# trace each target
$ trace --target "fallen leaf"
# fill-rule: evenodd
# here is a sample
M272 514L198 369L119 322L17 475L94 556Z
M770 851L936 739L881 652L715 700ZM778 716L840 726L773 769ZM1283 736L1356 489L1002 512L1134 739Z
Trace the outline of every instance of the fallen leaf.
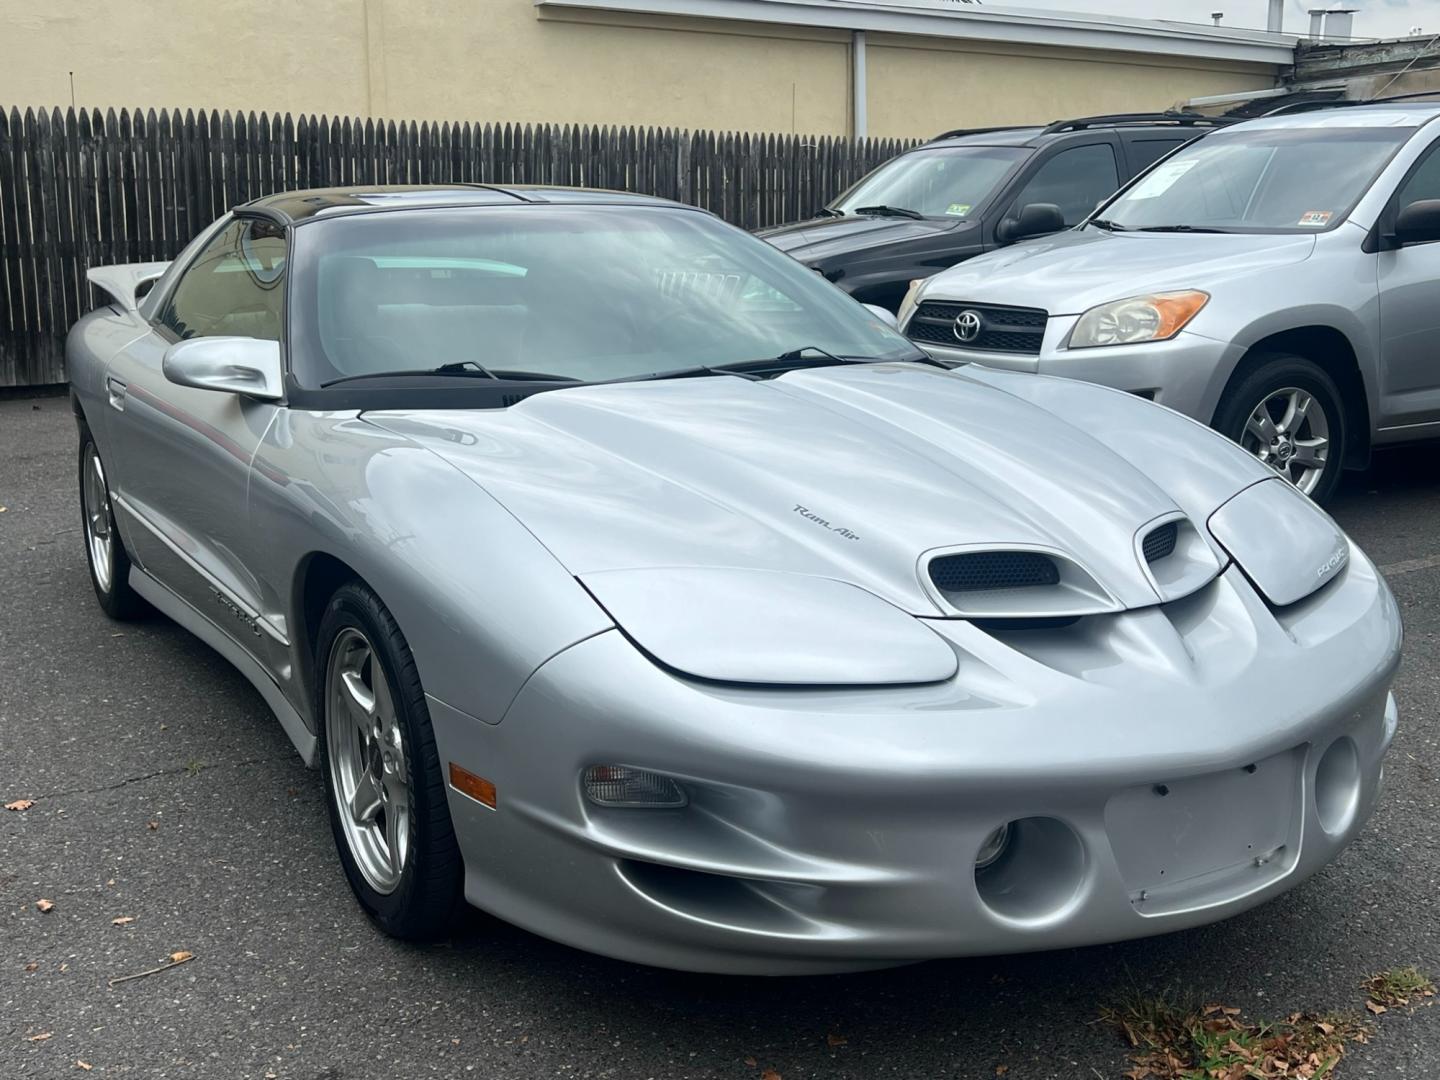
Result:
M151 820L147 822L147 826L150 831L154 831L158 830L159 826L159 822L155 820Z
M55 907L54 903L48 899L43 898L36 901L35 906L41 913L48 913Z
M136 921L134 916L123 916L112 919L112 925L117 926L124 926Z
M40 1042L48 1040L53 1037L53 1032L44 1032L28 1037L26 1041L35 1042Z
M39 965L38 962L31 962L24 965L24 970L28 973L32 973L38 970Z
M75 1064L79 1068L87 1072L92 1070L93 1066L83 1060L77 1060Z
M29 809L34 805L34 801L29 799L20 799L4 804L4 808L8 811L18 812L22 812Z
M781 1074L780 1074L773 1069L766 1067L761 1074L761 1080L782 1080Z
M1377 1016L1389 1011L1386 1007L1373 1000L1367 1000L1365 1006L1368 1011Z
M193 957L193 953L186 951L177 951L169 955L169 960L174 964L182 963L189 960Z
M752 1056L748 1056L742 1060L747 1067L754 1067L758 1064L756 1059Z
M998 1064L995 1068L995 1076L1004 1076L1009 1070L1009 1066L1004 1064Z
M847 1037L831 1033L827 1035L827 1043L831 1048L847 1045L848 1041Z
M1334 1033L1334 1025L1323 1021L1318 1021L1316 1024L1317 1029L1328 1036Z
M0 513L6 512L8 508L4 506L0 506Z

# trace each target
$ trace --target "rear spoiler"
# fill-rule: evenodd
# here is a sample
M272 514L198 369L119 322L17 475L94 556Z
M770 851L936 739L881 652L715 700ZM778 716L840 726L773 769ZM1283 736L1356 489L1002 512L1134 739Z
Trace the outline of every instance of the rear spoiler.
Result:
M169 266L170 262L149 262L100 266L89 269L86 276L91 283L114 300L124 312L133 313L137 311L142 287L153 282L160 277Z

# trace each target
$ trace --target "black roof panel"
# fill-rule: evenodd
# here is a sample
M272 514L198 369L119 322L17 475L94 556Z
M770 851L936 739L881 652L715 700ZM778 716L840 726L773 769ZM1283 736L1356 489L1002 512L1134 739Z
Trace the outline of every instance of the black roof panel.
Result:
M296 190L264 196L237 206L235 212L242 215L261 216L284 223L297 223L323 216L413 208L485 206L525 203L665 205L678 206L683 205L653 196L604 190L534 185L513 185L505 186L454 183L422 185L364 185Z

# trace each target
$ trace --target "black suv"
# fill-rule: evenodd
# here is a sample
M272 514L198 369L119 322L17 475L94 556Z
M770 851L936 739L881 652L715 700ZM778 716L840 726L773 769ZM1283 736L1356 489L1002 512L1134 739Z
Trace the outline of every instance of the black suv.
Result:
M756 234L820 272L862 302L897 310L912 280L925 277L996 247L1077 225L1101 201L1161 157L1210 128L1235 121L1189 113L1170 112L1089 117L1056 122L1044 127L1010 127L950 131L879 166L809 220L760 230Z

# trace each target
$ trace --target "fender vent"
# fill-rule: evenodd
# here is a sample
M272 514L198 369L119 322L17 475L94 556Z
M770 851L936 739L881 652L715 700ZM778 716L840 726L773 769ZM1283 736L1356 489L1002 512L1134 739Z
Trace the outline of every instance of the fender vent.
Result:
M930 562L929 571L932 582L943 593L963 593L1057 585L1061 577L1053 559L1042 553L1023 551L982 551L961 553L939 557Z
M1142 553L1146 563L1153 563L1172 554L1176 548L1178 537L1178 522L1172 521L1159 526L1146 535L1142 543Z

